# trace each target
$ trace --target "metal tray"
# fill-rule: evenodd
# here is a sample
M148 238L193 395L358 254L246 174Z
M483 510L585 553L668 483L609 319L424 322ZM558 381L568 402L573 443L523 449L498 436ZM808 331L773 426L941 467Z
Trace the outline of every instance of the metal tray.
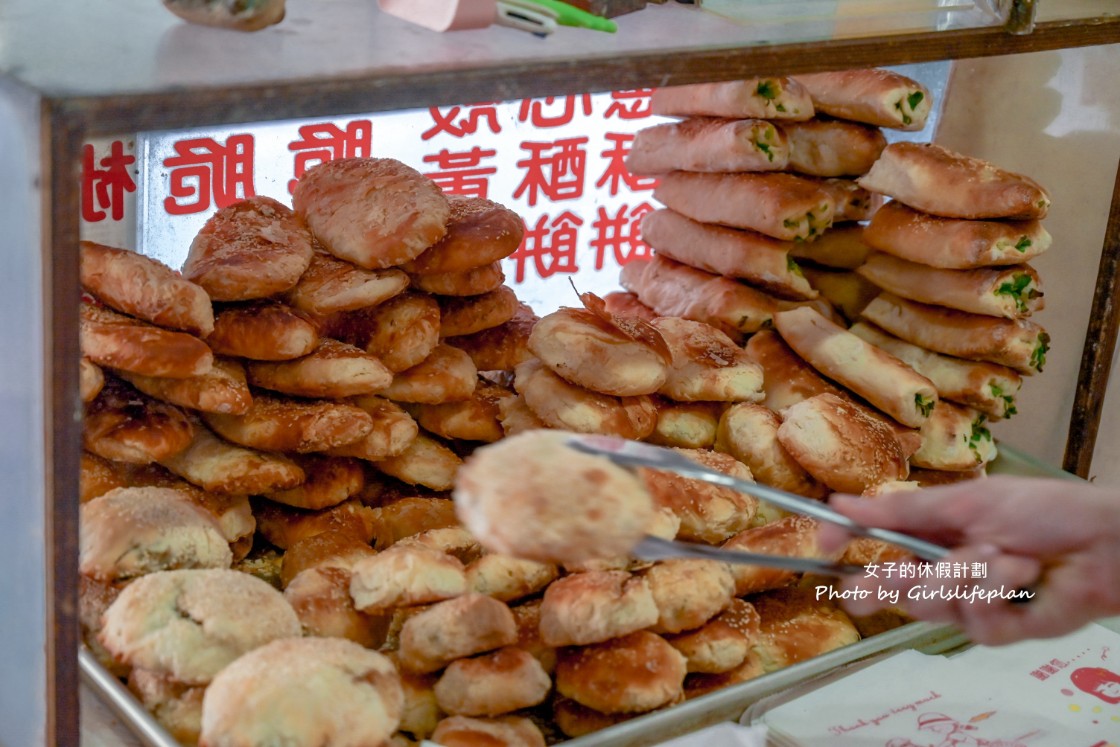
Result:
M952 626L914 622L751 680L562 743L566 747L646 747L721 721L736 721L757 701L837 669L877 656L907 649L914 649L930 654L944 653L968 645L967 639ZM122 721L144 747L181 747L118 679L104 669L84 645L79 652L79 664L83 680ZM988 474L1009 474L1079 479L1068 473L1044 464L1013 449L1000 445L1000 456L989 465Z

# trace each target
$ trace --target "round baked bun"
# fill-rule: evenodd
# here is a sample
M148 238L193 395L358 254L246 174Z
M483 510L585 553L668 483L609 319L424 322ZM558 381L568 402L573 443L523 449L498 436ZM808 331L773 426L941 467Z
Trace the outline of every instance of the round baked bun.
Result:
M332 255L368 269L379 269L401 264L417 257L446 234L450 211L448 200L434 182L414 169L396 160L387 158L348 158L324 162L308 170L297 182L292 199L294 209L306 222L312 233Z
M445 747L545 747L546 742L540 730L530 719L519 716L507 716L496 718L474 718L462 716L450 716L440 721L431 736L429 740Z
M263 747L282 744L288 747L364 747L385 743L400 724L404 697L399 676L389 658L347 640L334 638L294 638L275 641L239 658L213 679L203 699L201 747Z
M654 519L653 501L640 480L628 471L602 458L577 451L566 444L572 432L543 429L523 432L476 450L461 466L453 493L457 516L484 546L493 551L546 563L576 563L596 558L629 554Z
M261 579L246 573L225 569L188 569L153 573L135 580L126 587L103 614L99 641L118 662L168 676L186 685L205 685L225 666L246 652L277 639L301 636L301 625L296 613L280 592Z
M194 504L188 495L172 488L154 487L119 487L111 490L80 506L79 570L82 574L94 579L110 581L130 578L157 571L188 568L229 568L232 562L232 552L217 520L204 509Z
M687 664L685 657L661 637L645 630L589 646L560 649L555 675L555 685L558 693L587 707L605 713L632 713L647 712L681 699Z

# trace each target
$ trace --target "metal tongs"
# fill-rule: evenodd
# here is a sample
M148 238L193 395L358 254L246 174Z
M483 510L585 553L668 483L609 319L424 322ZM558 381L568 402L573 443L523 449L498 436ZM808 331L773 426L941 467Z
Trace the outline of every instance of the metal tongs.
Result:
M628 468L643 467L665 471L732 489L766 501L785 510L839 526L854 535L876 539L894 544L927 561L937 561L949 554L947 548L892 530L864 526L829 508L826 504L775 488L742 480L711 469L691 460L672 449L616 437L596 435L579 435L568 438L567 445L581 452L604 457L616 464ZM640 559L651 560L679 557L703 558L725 562L782 568L795 571L842 575L866 572L865 566L840 564L818 559L758 554L700 544L664 539L647 534L634 549L633 554Z

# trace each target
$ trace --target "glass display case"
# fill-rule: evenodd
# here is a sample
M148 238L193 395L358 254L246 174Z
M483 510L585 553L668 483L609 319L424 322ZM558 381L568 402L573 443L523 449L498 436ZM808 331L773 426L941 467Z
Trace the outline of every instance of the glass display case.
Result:
M762 26L720 15L717 3L662 3L619 17L615 35L563 27L545 39L506 26L438 34L382 13L373 0L334 0L328 3L290 3L284 21L261 32L241 33L186 24L149 0L118 0L109 4L8 0L0 9L0 148L6 167L0 179L0 212L5 226L0 281L5 323L0 330L5 351L0 387L7 423L0 441L0 461L7 485L0 536L0 597L5 625L0 645L0 745L78 745L79 737L77 650L78 465L81 439L78 388L78 243L82 229L80 177L86 144L168 131L578 94L629 90L751 76L968 59L1120 44L1120 14L1109 0L1051 0L980 3L950 23L946 13L934 12L924 24L892 27L827 19ZM1088 474L1116 339L1120 235L1120 195L1114 192L1099 267L1079 268L1097 278L1078 381L1074 384L1065 468L1083 476Z

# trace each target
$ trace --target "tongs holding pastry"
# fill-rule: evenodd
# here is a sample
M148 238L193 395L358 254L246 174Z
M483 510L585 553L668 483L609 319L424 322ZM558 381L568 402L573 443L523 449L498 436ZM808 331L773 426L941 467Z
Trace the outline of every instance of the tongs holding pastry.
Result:
M854 535L871 538L894 544L927 561L937 561L949 554L947 548L892 530L864 526L830 508L826 504L775 488L742 480L704 466L691 460L672 449L615 437L596 435L571 435L566 442L569 447L584 453L605 457L617 465L628 468L643 467L660 470L730 488L766 501L785 510L839 526ZM636 556L645 559L687 556L785 568L793 570L838 574L864 572L864 567L844 565L813 559L751 554L737 551L646 536L633 551Z

